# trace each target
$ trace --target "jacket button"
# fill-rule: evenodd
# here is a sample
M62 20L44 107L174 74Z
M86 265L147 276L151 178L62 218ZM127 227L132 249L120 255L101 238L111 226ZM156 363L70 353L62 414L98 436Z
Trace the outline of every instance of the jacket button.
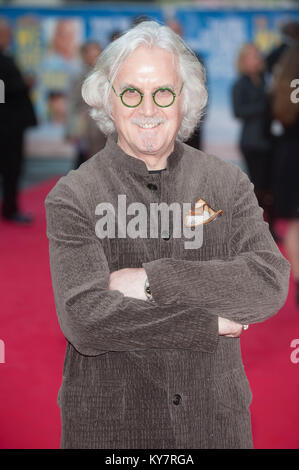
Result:
M166 241L168 241L170 239L170 235L169 232L165 231L164 231L160 234L162 235L162 239Z
M155 191L158 189L157 185L152 183L148 183L147 186L150 190Z
M173 404L178 405L182 402L182 398L179 394L175 394L173 398Z

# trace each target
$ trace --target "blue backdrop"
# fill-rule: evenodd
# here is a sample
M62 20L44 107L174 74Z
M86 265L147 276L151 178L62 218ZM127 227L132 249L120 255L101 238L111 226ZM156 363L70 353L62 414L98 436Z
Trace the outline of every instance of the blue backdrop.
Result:
M170 13L169 9L157 6L139 5L125 6L119 3L112 6L103 5L91 7L79 6L64 8L36 8L6 7L0 8L0 15L7 17L13 27L14 34L13 49L20 66L28 73L34 74L36 81L34 96L36 106L41 122L48 119L45 98L48 90L69 90L72 79L81 71L78 56L78 46L90 38L99 41L103 47L108 44L111 34L115 31L124 31L130 27L133 18L140 15L145 15L160 22L166 22ZM239 9L224 9L220 11L181 6L171 10L171 15L181 23L183 37L193 50L200 54L207 69L209 100L206 119L204 125L204 134L205 150L231 160L238 159L237 145L239 126L231 113L230 92L232 83L236 77L235 60L240 47L246 42L251 41L256 43L265 54L280 42L279 25L291 19L299 19L299 10ZM65 19L72 19L75 35L73 54L66 58L57 53L53 53L53 39L57 22Z

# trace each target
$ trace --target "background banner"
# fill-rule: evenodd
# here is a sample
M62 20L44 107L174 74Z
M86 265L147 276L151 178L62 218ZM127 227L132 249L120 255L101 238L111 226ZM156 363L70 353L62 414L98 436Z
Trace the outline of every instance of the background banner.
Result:
M25 74L31 76L34 83L32 94L40 124L38 128L28 132L28 138L33 145L29 145L30 153L38 155L44 147L40 143L55 139L61 143L61 155L68 154L62 150L65 139L65 126L63 115L67 120L67 102L72 83L81 72L80 46L87 40L97 40L103 48L108 44L113 33L122 32L130 28L133 19L141 15L164 23L171 18L180 22L183 37L189 45L202 59L207 70L209 101L203 127L204 150L230 160L239 160L239 155L237 147L239 124L233 116L231 109L231 86L237 75L235 66L236 56L242 45L248 41L255 42L265 55L281 41L279 29L282 24L290 20L299 19L299 10L269 9L236 9L226 8L222 10L208 9L188 6L166 7L142 5L126 6L122 4L83 7L79 6L58 8L12 7L0 7L0 15L9 21L13 29L12 53Z

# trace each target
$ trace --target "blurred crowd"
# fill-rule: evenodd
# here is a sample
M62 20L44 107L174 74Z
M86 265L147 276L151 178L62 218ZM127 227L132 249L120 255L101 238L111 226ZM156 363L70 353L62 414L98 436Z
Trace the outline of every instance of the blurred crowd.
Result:
M282 42L265 57L254 42L245 44L239 52L236 64L236 78L231 91L231 101L233 114L241 123L239 147L244 160L249 177L254 185L255 193L273 236L277 242L283 242L292 265L297 288L296 297L299 306L299 108L299 22L290 22L283 25L281 32ZM2 199L1 214L4 219L19 223L29 224L32 219L29 215L20 212L18 202L18 190L23 158L24 138L25 130L36 125L37 119L30 98L33 82L32 77L24 78L9 51L12 34L7 22L0 20L0 77L5 83L6 107L0 106L0 129L1 145L0 172L2 176ZM43 66L44 71L48 63L55 64L63 59L67 60L73 80L66 90L49 90L46 96L47 112L51 117L51 126L59 126L60 122L67 122L66 137L74 146L76 154L74 168L78 168L82 163L104 147L106 139L89 115L89 108L84 102L81 95L82 82L94 66L103 48L97 41L89 41L80 47L80 61L73 57L74 43L74 26L71 22L62 20L56 26L51 53L46 59ZM187 144L202 150L202 128L205 122L202 122ZM285 237L282 241L275 229L276 219L286 219L288 223ZM168 24L177 34L182 35L180 24L172 19ZM109 39L114 41L122 32L114 31ZM149 18L139 17L133 21L134 25ZM46 121L45 132L50 135L51 131ZM198 54L198 58L202 63L202 58Z
M299 306L299 22L289 22L282 27L282 43L264 58L255 44L245 44L239 52L237 63L237 70L239 75L232 88L232 104L234 115L241 121L242 125L239 146L247 167L248 174L254 186L256 196L267 220L273 236L276 241L282 241L275 231L275 219L286 219L288 223L284 243L287 255L292 265L293 273L296 283L296 298Z

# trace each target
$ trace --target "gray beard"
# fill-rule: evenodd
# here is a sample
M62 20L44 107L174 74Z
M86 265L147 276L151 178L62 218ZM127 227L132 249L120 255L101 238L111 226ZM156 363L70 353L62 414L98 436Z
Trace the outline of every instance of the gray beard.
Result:
M153 141L155 138L155 136L151 137L153 138L147 137L143 137L142 140L147 152L151 152L153 149Z

